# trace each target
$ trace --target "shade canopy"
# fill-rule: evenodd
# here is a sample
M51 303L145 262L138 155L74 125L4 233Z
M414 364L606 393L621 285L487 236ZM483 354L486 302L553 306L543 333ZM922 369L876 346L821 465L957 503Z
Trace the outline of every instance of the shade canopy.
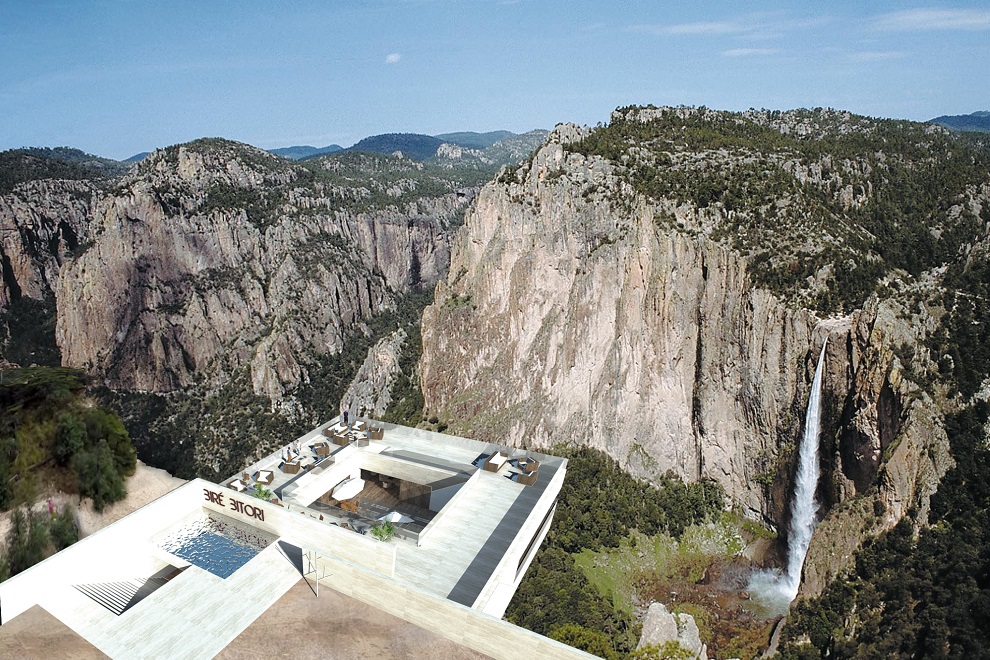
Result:
M359 494L363 489L365 484L364 480L360 478L352 478L343 482L333 489L332 497L339 501L349 500Z
M378 520L387 521L395 523L409 523L415 521L411 518L406 516L396 511L392 511L382 516L378 517Z

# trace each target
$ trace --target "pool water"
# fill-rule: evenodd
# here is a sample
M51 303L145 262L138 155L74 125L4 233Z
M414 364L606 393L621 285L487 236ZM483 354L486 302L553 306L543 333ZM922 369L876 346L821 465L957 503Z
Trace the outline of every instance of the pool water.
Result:
M187 524L169 535L158 544L162 549L193 564L221 578L227 578L272 542L274 538L258 530L239 526L211 515Z

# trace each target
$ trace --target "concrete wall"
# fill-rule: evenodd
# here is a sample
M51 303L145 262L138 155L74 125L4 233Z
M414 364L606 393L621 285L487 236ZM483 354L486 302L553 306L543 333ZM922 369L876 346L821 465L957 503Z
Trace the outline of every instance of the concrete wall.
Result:
M566 474L566 460L557 470L545 489L514 540L498 564L489 581L479 595L473 606L493 616L502 617L535 554L535 550L541 545L549 529L551 520L541 529L541 525L549 512L555 505ZM538 535L538 540L532 545L532 551L528 557L524 557L531 540ZM525 558L525 562L520 571L520 564Z
M224 497L222 506L203 496L201 504L206 509L216 511L247 524L255 526L281 537L288 542L307 548L318 548L323 552L330 552L353 558L354 562L369 570L389 576L394 575L396 548L394 544L383 543L371 537L360 535L318 519L318 514L291 507L282 507L199 480L202 489L222 492ZM240 511L232 507L232 503L240 503L264 511L264 520L260 520L249 511ZM306 539L305 543L299 539Z

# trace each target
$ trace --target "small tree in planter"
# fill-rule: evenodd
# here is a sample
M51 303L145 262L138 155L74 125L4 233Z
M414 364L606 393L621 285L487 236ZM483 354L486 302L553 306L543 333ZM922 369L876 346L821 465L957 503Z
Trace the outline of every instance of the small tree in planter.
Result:
M395 527L391 521L385 521L377 525L376 525L371 528L372 535L377 539L383 542L388 542L394 537L396 532Z
M265 501L271 501L273 495L272 491L269 490L260 484L256 484L254 492L253 491L252 496Z

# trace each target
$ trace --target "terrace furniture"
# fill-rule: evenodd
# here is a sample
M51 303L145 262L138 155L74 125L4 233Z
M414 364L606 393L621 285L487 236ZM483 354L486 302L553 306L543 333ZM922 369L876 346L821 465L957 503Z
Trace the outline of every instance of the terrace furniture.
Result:
M364 431L367 425L364 421L362 421L358 420L353 423L353 428L358 431Z
M497 451L490 456L483 464L483 470L490 472L497 472L508 462L508 454L503 451Z
M296 474L299 472L301 465L297 462L285 462L282 467L283 472L287 474Z
M332 438L334 444L341 447L346 446L350 443L350 439L345 435L335 433Z
M383 440L384 428L382 427L371 426L369 429L369 436L370 440Z
M238 492L242 492L246 491L246 485L239 479L235 479L229 483L228 486Z
M269 470L261 470L257 473L256 482L263 485L268 485L272 483L274 477L274 473Z
M369 438L365 437L360 437L357 442L358 447L365 447L369 446L370 442Z
M312 446L316 454L324 457L329 456L330 451L330 447L328 443L324 442L321 442Z
M529 471L520 473L518 477L518 483L525 485L532 485L536 483L538 476L538 463L537 466L533 468Z
M536 459L529 458L518 459L517 463L518 469L523 473L532 471L538 469L540 464Z

